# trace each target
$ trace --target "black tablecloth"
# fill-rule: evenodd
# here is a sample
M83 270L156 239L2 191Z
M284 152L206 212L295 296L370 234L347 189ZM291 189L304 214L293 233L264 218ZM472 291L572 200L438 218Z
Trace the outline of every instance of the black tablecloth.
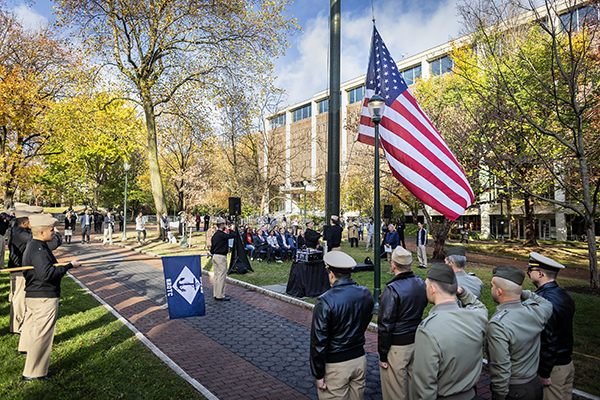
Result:
M330 287L327 270L324 262L322 261L315 263L308 263L297 261L292 263L286 290L286 293L292 296L299 297L316 297L327 291Z

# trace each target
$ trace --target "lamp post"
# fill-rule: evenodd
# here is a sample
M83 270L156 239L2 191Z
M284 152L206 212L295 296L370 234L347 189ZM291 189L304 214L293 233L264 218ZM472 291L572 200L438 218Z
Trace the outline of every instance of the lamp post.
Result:
M126 241L126 228L127 216L126 218L127 212L127 184L128 172L130 168L130 163L126 160L123 165L123 168L125 172L125 182L124 203L123 225L123 231L121 241Z
M306 190L309 183L306 179L303 180L304 192L304 219L303 221L305 224L306 220Z
M374 161L374 244L374 300L375 302L374 313L377 313L379 304L379 297L381 293L380 283L381 279L380 258L381 233L380 212L380 182L379 159L379 127L385 107L385 100L380 96L376 94L368 100L368 111L375 126Z

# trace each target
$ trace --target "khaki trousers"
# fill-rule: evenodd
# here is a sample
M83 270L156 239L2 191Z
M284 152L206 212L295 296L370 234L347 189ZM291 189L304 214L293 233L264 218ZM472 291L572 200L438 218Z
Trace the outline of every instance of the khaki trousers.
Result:
M214 277L213 288L213 294L215 298L223 298L225 295L225 289L227 266L227 256L223 255L214 254L212 258L213 260Z
M391 346L388 355L388 369L380 368L380 372L382 391L382 396L384 400L401 400L412 399L412 395L410 388L412 377L412 370L413 366L415 343L403 346L397 345Z
M26 309L25 298L25 289L26 281L22 272L10 272L10 285L9 302L11 303L10 308L10 325L9 332L14 333L21 332L23 323L25 318Z
M59 301L58 298L27 298L26 301L28 313L32 314L32 320L30 332L30 342L24 367L23 376L28 377L42 377L47 375L54 335Z
M543 391L544 400L572 400L572 395L574 376L574 370L575 372L573 361L566 365L554 366L550 376L552 382L552 386L544 386Z
M112 240L113 232L113 227L111 226L109 227L104 229L103 245L107 243L108 241L111 246L113 243L113 238Z
M427 267L427 259L426 246L424 245L418 245L417 248L417 255L419 263L419 266L422 266Z
M366 364L367 366L366 356L363 356L350 360L338 363L327 363L324 379L327 389L323 390L318 389L318 396L320 400L332 400L336 399L345 400L362 400L364 394L366 378Z

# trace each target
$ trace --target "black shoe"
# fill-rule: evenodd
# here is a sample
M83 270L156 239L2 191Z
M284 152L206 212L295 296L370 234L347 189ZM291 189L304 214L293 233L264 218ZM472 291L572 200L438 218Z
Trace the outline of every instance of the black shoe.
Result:
M223 298L218 298L214 297L214 300L217 301L229 301L232 299L228 296L224 296Z
M51 379L46 376L40 377L28 377L22 376L22 382L41 381L51 381Z
M427 267L423 266L419 266L416 268L423 269L427 269Z
M20 353L19 351L20 355L25 356L27 355L27 352L25 351L20 351Z

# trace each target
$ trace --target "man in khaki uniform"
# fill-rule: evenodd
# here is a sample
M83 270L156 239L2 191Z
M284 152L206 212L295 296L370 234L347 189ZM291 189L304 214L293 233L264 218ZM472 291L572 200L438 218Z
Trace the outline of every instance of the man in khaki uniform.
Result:
M438 263L431 266L428 271L426 280L428 301L436 305L429 311L429 316L420 323L415 338L415 350L413 370L412 393L414 399L437 399L442 398L454 400L470 400L476 397L474 388L480 377L483 361L482 347L488 312L486 308L468 289L458 287L454 272L449 265ZM456 295L462 303L464 308L460 308L456 302Z
M534 292L550 301L553 306L552 315L541 335L541 343L540 360L538 371L543 387L543 396L545 400L571 400L575 370L572 358L573 344L573 317L575 310L575 302L571 295L556 283L558 272L565 267L555 261L536 252L531 252L527 273L532 282L538 289Z
M466 260L466 251L464 246L454 246L445 248L444 252L446 256L445 263L451 266L454 270L459 287L467 288L472 293L479 299L483 288L483 282L473 273L465 273Z
M423 311L427 304L426 283L411 271L412 257L411 253L401 246L397 246L392 255L392 269L395 275L393 279L387 284L380 297L380 304L378 312L378 347L381 382L383 399L405 400L410 398L410 386L412 379L415 334L422 317Z
M47 376L57 316L61 279L68 270L80 266L79 261L75 260L65 266L53 266L58 262L46 244L54 239L55 233L53 227L56 219L46 214L34 214L29 217L33 239L28 243L23 256L23 265L32 265L35 269L25 271L26 287L25 286L27 312L30 316L29 336L30 340L22 379L23 381L48 380Z
M541 382L537 375L540 350L540 335L552 313L552 304L547 300L527 290L522 290L522 283L526 274L515 266L504 265L493 269L492 287L491 291L494 301L499 304L487 327L487 335L486 348L488 355L493 400L541 400L543 395Z
M31 232L28 218L32 213L24 209L15 209L16 223L14 227L8 244L9 254L8 268L18 268L22 266L22 258L26 247L31 238ZM26 308L25 301L25 279L23 271L10 272L10 291L9 295L10 309L10 325L9 332L20 335L25 317Z

